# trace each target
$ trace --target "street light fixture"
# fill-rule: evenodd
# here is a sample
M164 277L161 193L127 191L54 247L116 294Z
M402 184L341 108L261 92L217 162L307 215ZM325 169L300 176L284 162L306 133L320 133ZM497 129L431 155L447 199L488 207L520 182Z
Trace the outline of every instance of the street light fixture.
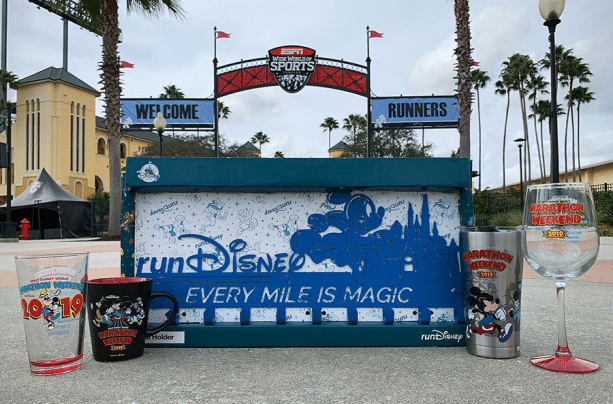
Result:
M163 116L161 112L158 112L156 117L154 120L153 124L159 135L160 153L160 157L164 156L163 155L163 150L162 146L163 138L163 133L166 127L166 120Z
M523 211L524 203L524 193L522 165L522 151L521 149L526 139L524 138L518 138L513 141L517 142L519 150L519 164L520 178L519 182L520 186L520 205Z
M557 77L556 58L555 31L556 25L561 22L559 18L564 10L565 4L565 0L539 0L539 11L541 15L545 20L544 25L549 28L550 56L551 90L551 112L550 116L551 128L551 166L550 170L551 174L551 183L559 183L558 139L557 114Z

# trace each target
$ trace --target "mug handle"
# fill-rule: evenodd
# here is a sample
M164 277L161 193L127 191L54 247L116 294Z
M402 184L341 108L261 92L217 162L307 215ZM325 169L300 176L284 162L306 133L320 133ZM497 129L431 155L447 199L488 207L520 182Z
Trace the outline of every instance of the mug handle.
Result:
M179 307L178 302L174 296L168 293L162 292L151 292L151 301L156 298L161 297L165 297L169 299L173 302L174 307L171 315L165 322L158 326L151 328L147 328L145 335L145 337L149 337L165 329L175 318L178 313Z

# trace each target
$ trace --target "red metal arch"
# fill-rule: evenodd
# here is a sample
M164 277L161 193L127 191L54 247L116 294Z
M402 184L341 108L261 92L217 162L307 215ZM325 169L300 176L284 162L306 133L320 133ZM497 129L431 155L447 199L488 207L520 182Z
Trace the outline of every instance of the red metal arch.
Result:
M216 77L218 88L217 97L219 97L251 89L278 85L274 77L269 70L266 57L219 67ZM317 58L317 66L306 85L325 87L349 92L367 97L367 67L334 59Z

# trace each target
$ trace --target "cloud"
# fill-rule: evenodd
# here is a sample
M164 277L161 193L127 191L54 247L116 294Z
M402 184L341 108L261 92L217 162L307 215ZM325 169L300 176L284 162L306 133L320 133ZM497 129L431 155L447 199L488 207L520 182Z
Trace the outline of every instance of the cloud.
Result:
M283 97L279 97L279 92L277 88L269 88L267 89L260 89L257 91L246 91L223 99L224 103L229 106L232 112L231 118L233 123L240 124L258 122L264 119L268 119L273 116L280 116L284 114L287 105L282 102Z
M598 132L581 133L580 145L581 153L581 161L582 165L595 163L607 160L611 160L611 151L613 148L613 129L609 129Z
M519 49L521 42L529 35L531 28L530 18L528 18L526 10L518 7L488 6L474 18L471 24L471 45L473 48L473 59L477 61L481 62L480 70L499 70L501 63L513 53L518 52L524 52ZM517 51L510 51L514 49L518 49Z
M613 102L613 71L611 67L613 64L613 52L611 52L611 43L613 43L613 27L609 26L594 39L579 41L572 47L575 56L583 58L585 63L589 65L590 69L593 74L590 78L591 82L582 85L590 88L598 102L592 102L594 109L591 104L581 108L585 110L597 112L610 113Z
M413 93L416 95L427 95L434 94L439 95L448 94L455 88L454 73L454 66L455 60L453 55L455 44L453 37L449 37L440 43L435 50L425 53L418 58L413 69L409 75L409 84L413 86Z
M263 147L268 150L264 150L264 157L273 157L275 152L280 151L284 154L285 157L290 157L296 154L293 147L294 143L291 138L288 134L282 134L281 136L277 136L271 140L268 144Z
M499 70L500 63L510 56L509 49L516 49L518 45L531 29L530 20L526 15L526 11L518 8L497 6L488 6L471 22L471 46L473 50L473 59L481 63L479 68L483 70L492 69ZM454 50L456 46L454 34L440 42L434 50L422 54L417 60L413 69L409 75L409 83L415 87L415 94L425 95L430 94L446 94L455 89L454 70L455 59ZM499 22L505 20L505 25Z

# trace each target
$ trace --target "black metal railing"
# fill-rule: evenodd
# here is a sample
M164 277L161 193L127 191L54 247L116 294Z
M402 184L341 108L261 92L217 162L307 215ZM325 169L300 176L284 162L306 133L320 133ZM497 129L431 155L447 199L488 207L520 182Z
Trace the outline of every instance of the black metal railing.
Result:
M498 214L521 210L521 195L518 191L513 193L500 194L494 193L485 193L473 194L473 211L476 225L480 226L489 225L492 217Z
M594 185L591 186L593 195L594 194L600 192L604 192L613 191L613 184L609 184L605 183L604 184Z
M475 223L477 226L489 225L494 216L503 213L517 212L521 214L521 197L519 192L515 191L510 193L503 194L486 192L473 194L473 208ZM613 200L613 184L605 184L592 185L592 193L593 193L597 210L608 209L609 201Z

